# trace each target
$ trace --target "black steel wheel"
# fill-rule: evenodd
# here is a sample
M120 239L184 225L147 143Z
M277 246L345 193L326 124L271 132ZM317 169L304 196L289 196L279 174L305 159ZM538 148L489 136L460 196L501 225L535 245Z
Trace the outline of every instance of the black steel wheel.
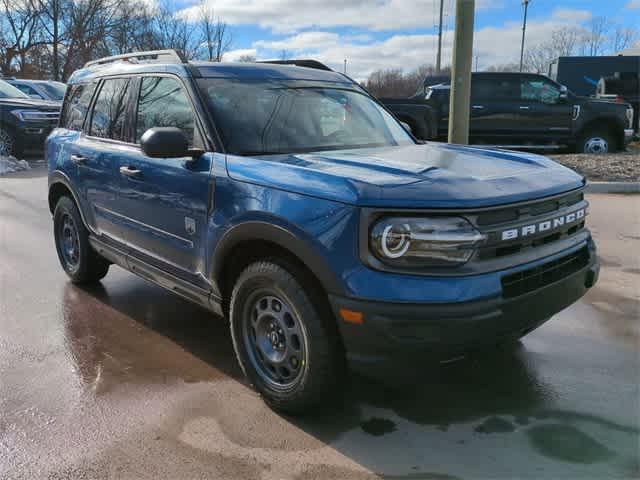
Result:
M341 392L341 382L345 371L344 356L333 315L314 285L299 267L282 259L252 263L239 275L231 296L230 311L230 324L235 351L241 367L250 382L272 408L288 413L304 413L327 404Z
M303 326L296 313L286 300L268 290L255 291L245 305L245 312L243 312L243 337L248 354L253 367L264 382L270 384L274 389L285 390L291 388L302 374L307 363L307 336Z
M88 232L83 222L76 205L72 199L66 196L59 199L54 211L54 237L56 249L60 263L72 282L80 284L97 282L108 273L109 263L95 252L89 243Z

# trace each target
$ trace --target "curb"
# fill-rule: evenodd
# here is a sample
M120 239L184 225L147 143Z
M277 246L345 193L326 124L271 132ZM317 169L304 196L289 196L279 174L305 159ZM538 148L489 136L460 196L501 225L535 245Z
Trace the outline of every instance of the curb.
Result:
M623 194L627 194L640 193L640 182L588 182L586 188L586 193L600 193Z

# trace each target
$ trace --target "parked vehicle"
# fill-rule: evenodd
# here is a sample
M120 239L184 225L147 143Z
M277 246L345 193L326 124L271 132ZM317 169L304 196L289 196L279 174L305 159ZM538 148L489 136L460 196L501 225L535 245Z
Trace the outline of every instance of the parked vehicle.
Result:
M57 125L60 111L60 103L32 99L5 81L0 80L0 156L11 156L21 157L26 153L42 153L45 139L52 129Z
M46 155L49 171L49 203L57 252L62 266L73 283L92 283L104 278L113 263L228 318L237 359L249 380L273 408L293 413L324 405L339 391L347 366L366 375L394 377L432 362L455 358L471 349L488 348L520 338L581 297L596 282L599 266L590 232L586 227L585 178L542 156L460 146L417 143L390 114L354 82L335 72L286 65L186 62L172 50L125 55L92 62L72 75L59 127L47 138Z
M556 148L569 147L579 152L592 153L603 153L623 149L633 136L632 122L633 110L630 105L578 96L545 76L525 73L499 73L480 72L472 74L470 129L470 142L474 144L489 144L512 148ZM419 139L446 139L448 130L450 83L427 87L424 100L408 99L380 99L400 120L409 124Z
M36 80L24 79L6 78L3 79L27 95L31 98L55 101L60 102L63 100L67 85L61 82L53 81Z

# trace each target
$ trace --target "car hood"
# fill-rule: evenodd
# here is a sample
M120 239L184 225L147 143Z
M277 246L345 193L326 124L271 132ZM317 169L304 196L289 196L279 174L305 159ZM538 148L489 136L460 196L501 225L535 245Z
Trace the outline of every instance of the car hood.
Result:
M20 108L31 108L41 110L60 110L62 103L58 101L43 100L39 99L25 98L0 98L0 105L14 106Z
M585 181L580 175L542 156L531 154L484 148L457 146L430 142L429 144L394 147L357 149L299 154L267 155L256 157L227 156L228 175L233 179L362 206L398 208L468 208L497 205L544 197L582 187Z

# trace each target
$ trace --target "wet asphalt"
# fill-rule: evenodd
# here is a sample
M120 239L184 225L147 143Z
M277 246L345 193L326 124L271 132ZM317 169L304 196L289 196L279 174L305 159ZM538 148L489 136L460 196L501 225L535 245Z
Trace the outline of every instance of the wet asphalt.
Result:
M588 222L597 240L603 268L599 283L586 297L531 334L513 349L498 350L434 369L418 365L406 365L417 374L415 388L392 389L360 378L351 379L343 404L316 418L288 418L270 411L244 381L235 360L226 321L114 266L99 288L81 289L67 282L55 255L46 196L46 171L37 169L0 178L0 479L29 479L124 478L309 479L598 478L635 478L640 476L639 450L640 296L640 196L592 195Z

